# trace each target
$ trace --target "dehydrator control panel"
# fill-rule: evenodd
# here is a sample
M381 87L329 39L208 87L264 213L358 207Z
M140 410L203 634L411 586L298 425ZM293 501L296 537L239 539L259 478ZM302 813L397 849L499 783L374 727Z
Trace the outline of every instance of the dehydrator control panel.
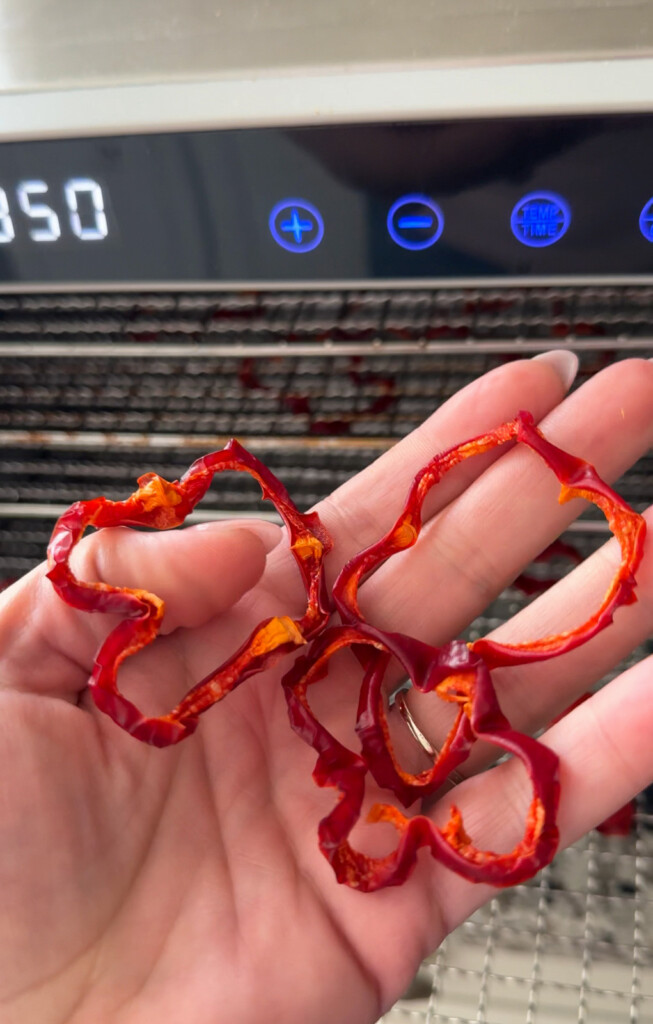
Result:
M313 128L225 130L1 143L0 148L0 283L5 289L14 285L253 283L468 280L488 281L617 277L653 280L653 114L472 120L452 122L332 126Z

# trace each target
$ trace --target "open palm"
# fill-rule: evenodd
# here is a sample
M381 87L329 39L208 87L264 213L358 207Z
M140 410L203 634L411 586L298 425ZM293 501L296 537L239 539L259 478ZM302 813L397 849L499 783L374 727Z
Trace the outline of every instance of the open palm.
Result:
M131 739L93 707L84 690L97 644L113 623L68 608L56 597L41 567L1 596L0 609L0 1019L7 1024L118 1024L282 1021L286 1024L368 1024L399 996L423 957L488 896L489 889L464 882L424 855L406 885L367 896L338 885L316 846L317 821L333 806L334 792L317 790L309 777L316 755L290 731L280 679L291 661L248 681L204 717L196 734L178 746L159 751ZM231 652L264 616L301 611L302 590L279 529L268 523L223 523L163 535L112 529L90 537L76 551L78 576L151 590L166 599L165 635L123 667L120 686L147 712L160 714ZM554 442L593 462L606 479L616 478L653 443L653 364L629 360L604 371L568 398L554 361L539 359L509 364L476 381L437 411L423 426L325 501L318 510L336 545L328 561L331 578L352 554L379 538L393 522L414 473L436 452L530 409ZM557 505L555 480L530 452L514 449L466 462L432 492L419 545L388 562L361 589L366 618L439 644L456 635L579 510ZM650 658L626 673L544 735L561 757L562 802L559 819L563 840L569 843L653 779L653 669ZM639 575L639 603L619 611L611 629L559 660L494 673L501 706L518 729L535 730L553 717L653 630L653 559L649 546ZM495 634L512 643L568 628L597 606L619 555L611 542ZM510 762L465 780L455 792L469 830L482 846L506 849L518 839L529 790L519 764ZM342 657L314 696L331 729L351 742L360 674L354 661ZM434 744L446 734L440 712L423 696L411 704L413 714ZM470 772L483 766L489 755L480 749L469 762ZM449 805L445 796L430 809L435 816Z

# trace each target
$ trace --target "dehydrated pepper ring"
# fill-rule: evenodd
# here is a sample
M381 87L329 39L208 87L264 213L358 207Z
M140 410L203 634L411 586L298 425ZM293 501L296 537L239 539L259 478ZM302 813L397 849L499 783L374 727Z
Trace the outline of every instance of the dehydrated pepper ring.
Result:
M250 676L271 666L278 657L306 643L321 631L329 618L329 601L324 578L323 561L333 542L315 513L300 514L282 484L262 463L232 439L225 448L196 460L179 481L167 482L153 472L138 478L139 489L124 501L112 501L102 497L73 504L56 523L48 549L49 577L60 596L71 606L84 610L116 613L125 617L105 640L97 654L88 687L97 706L134 737L157 746L167 746L181 740L196 730L199 715ZM70 554L89 524L97 528L122 525L169 529L181 524L207 491L215 474L227 470L243 471L253 476L261 486L263 497L272 501L287 527L291 551L298 566L307 595L307 610L298 621L282 614L260 622L236 653L192 688L170 714L148 718L118 690L116 674L122 661L156 639L165 610L161 599L146 591L77 580L69 565Z
M391 804L374 804L366 820L391 823L401 836L394 852L374 858L352 848L348 838L361 814L369 760L347 749L322 725L311 710L306 694L308 686L326 677L329 659L340 649L365 645L382 654L395 653L408 673L416 672L428 646L394 634L386 634L386 642L366 625L333 627L316 640L308 654L299 658L283 679L292 728L319 753L312 777L319 786L336 788L340 796L333 810L318 824L318 846L333 868L338 881L365 892L403 883L413 869L419 848L428 846L435 858L467 880L502 886L515 884L529 878L553 858L559 840L555 818L559 800L558 755L536 740L512 729L499 707L486 665L460 640L438 650L422 686L459 705L459 719L438 758L442 777L465 758L473 741L486 739L523 761L534 789L522 838L509 853L478 850L465 831L459 810L453 805L448 823L441 829L422 814L409 819Z
M284 678L292 726L319 754L313 776L318 785L337 788L340 800L319 826L320 848L333 867L339 881L366 891L402 883L413 868L418 848L426 845L437 859L467 879L505 886L526 879L553 858L559 838L555 821L559 796L557 756L541 743L512 729L499 707L489 671L490 666L547 658L574 648L608 625L617 606L634 601L634 573L643 553L645 521L602 482L591 465L560 450L542 437L529 413L520 413L514 421L436 456L415 478L402 514L386 536L350 561L339 576L332 592L345 626L322 635ZM531 644L501 645L485 639L469 645L456 641L438 649L401 634L383 631L364 621L358 603L358 588L363 577L392 555L413 545L420 533L422 504L430 488L459 461L512 440L522 441L535 450L553 470L562 484L561 501L580 495L601 507L621 545L622 561L597 613L580 627ZM401 835L396 850L383 858L372 858L352 848L348 838L361 813L367 772L371 771L379 785L392 791L405 805L438 788L451 770L464 761L477 738L487 740L522 759L534 789L522 839L509 854L478 850L465 832L459 810L453 805L448 824L441 830L421 814L409 820L398 809L384 804L373 807L367 820L391 822ZM394 756L385 714L382 681L392 654L422 693L432 691L443 699L459 704L457 717L431 768L415 776L402 770ZM362 749L361 756L346 749L314 717L306 696L307 687L325 676L331 654L347 645L356 651L365 671L358 706L357 729Z
M565 452L544 438L536 427L530 413L520 411L515 420L436 455L416 476L401 514L385 536L350 560L342 570L333 588L334 603L344 623L354 626L366 625L366 632L384 642L389 634L366 622L359 608L358 589L363 578L393 555L415 544L422 526L421 513L426 496L448 471L465 459L511 441L524 443L538 454L552 470L561 484L560 502L579 496L595 503L604 513L621 546L621 562L597 612L579 627L534 642L509 645L482 638L469 645L470 650L479 655L488 668L550 658L579 646L609 624L616 608L634 600L634 573L642 557L646 522L603 482L589 463ZM367 762L377 782L392 791L406 806L418 797L433 792L443 783L438 758L431 769L415 774L404 771L395 757L389 737L382 686L388 655L379 652L362 655L367 669L361 691L357 730ZM459 726L460 714L440 750L446 752ZM419 679L412 675L413 682L418 689L423 689Z

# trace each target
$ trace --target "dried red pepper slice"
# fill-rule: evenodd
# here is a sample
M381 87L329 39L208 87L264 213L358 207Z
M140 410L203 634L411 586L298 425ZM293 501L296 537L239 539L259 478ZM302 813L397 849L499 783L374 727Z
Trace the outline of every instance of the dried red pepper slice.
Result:
M617 607L635 602L635 573L642 559L646 532L646 521L599 477L594 467L586 461L567 453L547 440L535 426L531 414L521 412L515 420L516 440L524 443L539 455L553 471L561 485L559 500L561 504L578 497L596 504L605 515L610 529L619 542L621 550L621 561L598 609L589 619L575 628L531 642L516 644L503 644L482 638L472 643L472 649L481 655L490 668L500 666L522 664L563 654L585 643L611 623Z
M632 799L607 818L596 826L596 830L600 833L607 836L626 837L632 834L635 828L636 822L636 800Z
M139 478L139 489L124 501L111 501L102 497L73 504L56 523L48 549L49 577L60 596L71 606L85 610L110 612L125 616L101 645L88 686L96 705L133 736L159 747L174 744L192 733L198 725L198 716L250 676L269 667L282 655L304 644L322 631L330 614L323 568L324 557L331 547L331 539L315 513L300 514L282 484L263 464L233 439L225 448L196 460L179 481L168 482L152 472ZM282 614L261 622L235 654L194 686L171 713L158 717L147 717L117 689L117 671L123 660L153 641L158 633L165 608L160 598L145 591L80 581L68 566L71 552L89 525L99 528L122 525L168 529L180 525L205 494L215 474L227 470L245 471L259 481L264 499L272 501L288 529L291 552L299 568L307 596L307 610L298 621Z
M358 588L362 578L392 555L414 545L421 530L421 512L424 500L433 486L452 468L469 457L480 454L511 441L523 443L539 454L561 482L560 504L580 496L597 505L605 514L611 530L619 541L622 552L621 564L597 612L581 626L557 636L517 645L504 645L482 639L473 643L473 649L491 655L492 664L517 664L524 660L547 657L564 652L584 642L609 623L617 606L634 602L634 573L642 558L646 527L645 520L600 478L591 464L560 449L544 438L529 412L521 411L515 419L487 433L453 447L435 456L415 477L403 510L391 530L380 540L355 556L342 570L333 588L334 601L343 621L354 624L365 621L358 604Z
M433 689L444 699L460 704L464 722L443 761L455 765L458 743L461 749L478 738L491 741L522 760L531 778L533 794L522 839L510 853L498 853L477 849L465 831L460 811L453 805L448 823L441 829L422 814L409 819L392 805L376 804L368 814L368 821L391 823L399 833L399 844L391 854L374 858L352 848L349 836L361 813L368 767L366 759L345 747L315 718L307 698L307 688L327 676L329 659L341 648L368 645L383 655L396 654L408 672L416 671L427 654L427 645L390 633L386 645L375 631L365 625L333 627L316 640L307 656L300 657L283 679L292 728L319 753L313 775L317 785L337 788L340 797L334 808L318 825L319 847L333 868L338 881L365 892L403 883L413 869L419 847L428 847L435 858L468 880L502 886L515 884L530 877L553 858L559 838L555 821L559 797L558 756L535 739L514 731L501 711L484 661L460 641L440 649L423 682L424 689Z
M385 714L383 685L390 657L389 653L375 651L373 658L361 658L361 652L357 649L356 654L366 667L360 691L355 729L361 744L361 751L378 785L392 791L405 807L409 807L414 801L439 790L458 766L466 760L474 740L462 708L458 709L455 719L432 764L416 774L405 770L395 755ZM433 648L433 658L437 659L437 649Z
M358 589L362 578L394 554L415 544L422 526L421 517L423 503L430 490L451 469L465 459L511 441L522 442L535 451L551 468L562 484L561 502L576 496L584 497L601 507L622 548L621 563L598 611L581 626L556 636L518 645L504 645L483 638L471 644L470 649L481 656L488 668L552 657L580 645L609 624L617 606L634 601L634 573L642 557L646 522L599 478L594 468L586 462L559 449L542 436L529 413L521 411L514 420L437 455L416 475L403 509L394 525L383 538L357 555L343 568L333 588L334 601L344 623L356 626L364 625L382 642L389 635L365 622L358 603ZM363 659L368 669L363 683L357 727L364 755L377 782L393 791L404 805L437 789L442 781L437 761L432 769L416 774L404 771L395 757L390 739L381 687L384 668L382 656L366 654ZM447 750L460 724L457 718L441 750ZM422 689L419 679L412 675L413 684Z

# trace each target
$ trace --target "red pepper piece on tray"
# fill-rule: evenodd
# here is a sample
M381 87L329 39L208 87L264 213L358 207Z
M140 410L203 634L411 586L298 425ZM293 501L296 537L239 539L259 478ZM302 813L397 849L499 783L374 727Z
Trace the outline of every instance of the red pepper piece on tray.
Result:
M532 560L536 564L549 563L558 558L563 558L575 565L581 564L583 558L573 545L557 539ZM526 573L520 573L511 585L528 596L544 592L556 583L559 579L553 574L546 577L541 577Z

